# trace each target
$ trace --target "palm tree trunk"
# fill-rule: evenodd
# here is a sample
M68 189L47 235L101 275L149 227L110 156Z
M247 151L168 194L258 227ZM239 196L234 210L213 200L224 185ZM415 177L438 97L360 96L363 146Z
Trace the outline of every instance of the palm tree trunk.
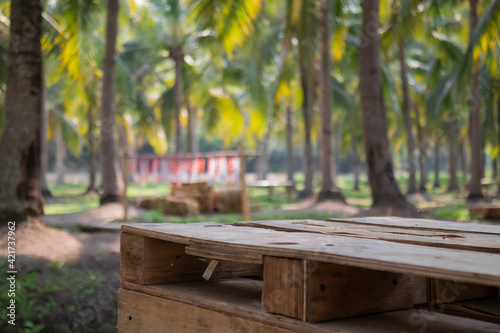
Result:
M194 109L193 109L191 105L188 97L186 97L186 103L188 115L187 134L187 147L186 149L187 153L195 153L195 135L196 131L195 127L196 121L196 113Z
M440 167L439 159L440 149L440 142L439 140L435 142L434 151L434 177L433 188L435 189L440 188L441 184L440 183L439 175Z
M40 175L41 167L41 133L43 92L42 87L42 55L40 42L42 29L42 6L40 0L17 0L11 2L10 33L11 42L9 46L7 76L7 88L5 102L3 125L3 130L0 137L0 223L6 225L8 221L15 221L19 224L29 216L39 216L43 214L43 199L41 191Z
M257 180L263 180L267 179L268 165L269 156L268 148L272 126L272 119L270 116L267 121L267 128L263 138L260 144L259 151L259 156L257 160L257 166L256 164L257 174Z
M89 184L86 193L97 192L96 185L96 174L95 151L93 134L94 122L92 108L89 108L87 112L88 128L87 136L88 142L88 153L89 175Z
M481 129L480 110L479 81L478 64L475 60L472 67L471 97L470 108L470 124L471 168L471 178L469 184L469 191L468 200L475 200L483 197L482 191L481 180ZM478 0L469 0L470 10L469 9L470 21L469 35L471 39L477 23L478 18L477 13L477 6Z
M486 144L486 138L483 131L481 138L481 148L480 152L481 160L480 168L481 172L481 179L484 178L485 178L486 160L485 146ZM483 124L483 126L486 126L486 124Z
M498 176L498 162L497 158L493 158L491 159L492 169L492 178L496 180Z
M48 168L48 150L47 129L48 123L47 100L47 91L44 78L43 69L42 72L42 78L43 100L41 104L41 113L42 117L41 126L41 164L41 169L40 173L41 179L41 191L44 198L54 197L48 187L47 177L46 176Z
M457 154L456 133L454 115L449 117L448 126L448 137L449 159L449 184L447 190L449 192L454 192L459 190L459 187L457 177Z
M101 135L100 139L101 165L101 175L103 192L100 198L101 205L113 202L121 202L123 181L117 159L115 143L115 83L116 71L115 67L116 63L116 43L119 5L118 0L108 0L107 9L106 38L105 47L105 56L103 66L102 100L101 113Z
M462 179L462 183L465 185L467 182L467 177L468 173L467 166L467 162L466 149L465 145L463 141L461 141L459 145L460 160L461 164Z
M182 75L184 64L184 56L183 51L181 46L176 45L170 49L172 59L174 60L175 66L175 73L174 94L174 98L175 120L176 124L175 141L175 150L176 154L182 153L182 131L180 119L181 113L182 104L183 96L183 79Z
M351 134L351 140L350 138L351 148L351 149L352 170L354 174L354 185L353 190L358 191L359 189L359 175L360 171L359 160L359 155L357 151L357 145L355 136Z
M427 149L425 139L425 134L420 122L420 116L419 107L416 102L414 105L416 118L417 132L419 151L419 160L420 176L420 180L419 191L423 193L427 192L426 187L428 180L427 156Z
M500 93L497 100L497 118L499 129L500 127ZM498 143L500 146L500 129L498 132ZM497 195L500 195L500 183L497 191ZM497 159L500 158L500 154L498 154Z
M305 51L303 47L299 47L299 61L301 85L303 93L303 114L305 134L304 157L303 167L305 176L304 189L300 194L301 199L313 195L313 163L311 139L312 105L312 95L310 77L306 68Z
M292 134L293 136L292 117L292 111L291 106L289 101L286 107L286 163L287 181L294 181L294 174L293 157Z
M404 41L401 41L399 45L399 50L398 54L400 65L400 73L402 86L403 96L403 107L404 121L407 138L408 162L409 181L408 190L408 194L414 193L417 191L416 184L415 159L414 153L415 147L413 136L412 121L411 122L410 111L409 92L406 63L405 60L405 46Z
M65 167L66 153L66 147L63 140L61 124L59 123L57 126L55 134L56 148L56 180L57 184L64 184Z
M365 151L367 159L368 172L373 202L373 207L399 207L405 209L414 209L403 196L394 177L393 166L388 148L386 117L382 91L382 77L380 65L380 38L377 32L379 25L378 17L380 0L363 1L362 28L362 37L360 51L360 86L362 121Z
M322 0L321 5L322 12L320 29L321 31L321 63L320 74L321 92L320 96L321 124L321 168L322 178L321 189L318 197L318 201L331 200L336 200L345 201L335 182L335 163L332 164L332 141L336 138L332 134L332 84L331 71L332 63L330 41L331 6L332 2L329 0Z

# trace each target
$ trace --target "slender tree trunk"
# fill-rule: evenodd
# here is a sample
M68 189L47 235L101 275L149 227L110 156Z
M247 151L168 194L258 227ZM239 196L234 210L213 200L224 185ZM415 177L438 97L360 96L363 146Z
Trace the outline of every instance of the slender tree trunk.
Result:
M292 134L293 136L292 113L292 109L289 100L286 107L286 161L287 181L294 181L294 174L293 157Z
M417 189L416 187L415 156L414 157L415 146L413 136L413 128L411 119L410 114L410 102L408 82L406 65L405 56L405 46L404 41L401 41L399 45L399 50L398 54L400 65L400 73L402 86L403 96L403 107L404 121L407 138L408 161L409 183L408 190L408 194L416 193Z
M47 133L48 121L47 98L47 91L44 78L43 69L42 71L42 78L43 100L41 104L41 113L42 117L41 128L41 170L40 175L41 187L41 191L44 198L54 197L48 187L47 177L46 176L48 168L48 146Z
M481 182L481 123L480 110L480 93L478 68L479 68L477 61L474 61L472 68L471 95L470 106L470 129L471 165L471 178L469 184L469 191L468 200L475 200L483 198ZM470 26L469 35L471 39L477 23L477 6L478 0L469 0L470 10L469 9L470 21Z
M196 113L195 111L192 107L189 100L189 97L186 97L186 103L188 115L187 134L187 147L186 149L187 153L195 153L194 145L195 143L195 131L196 133L195 124Z
M420 117L419 106L415 103L414 103L416 119L417 131L419 150L419 160L420 176L420 180L419 191L423 193L427 192L426 186L428 181L427 156L427 152L426 154L427 149L425 139L425 134L420 122Z
M40 0L17 0L11 2L10 33L10 41L7 66L7 88L5 102L3 125L0 141L0 223L6 224L10 221L15 221L19 224L29 216L37 217L43 214L43 200L40 181L41 161L41 133L43 92L42 87L42 55L40 42L42 29L42 6Z
M353 190L358 191L359 189L359 180L360 166L359 155L357 151L357 145L355 136L351 134L351 140L350 138L351 148L351 152L352 170L354 174L354 185Z
M198 108L194 107L191 112L192 117L190 125L192 130L192 153L198 153L199 151L198 136L198 132L197 128L198 118L197 113L198 115L197 109Z
M183 96L183 79L182 75L184 64L184 56L183 51L181 46L177 45L170 49L172 59L174 60L175 66L175 74L174 95L175 123L176 121L175 144L175 150L176 154L182 153L182 130L180 120L182 104Z
M101 166L101 173L103 192L100 199L100 205L113 202L121 202L123 182L121 171L118 165L115 143L115 83L116 71L115 67L116 63L116 44L119 4L118 0L108 0L107 9L107 14L105 56L103 66L102 100L101 113L101 134L100 138Z
M402 194L394 177L393 166L388 148L386 117L382 91L382 77L380 65L380 39L378 33L379 23L378 19L380 0L362 1L363 14L362 23L362 35L360 51L360 89L363 133L365 150L367 161L369 178L373 201L373 207L396 207L413 210L413 206L408 203Z
M433 188L436 189L441 187L440 178L439 180L440 166L439 160L440 150L440 142L439 140L435 142L434 151L434 177Z
M494 179L496 180L498 176L498 162L497 158L493 158L491 159L492 167L492 179Z
M480 168L481 172L481 179L485 178L486 166L486 155L485 151L486 139L483 131L481 138L481 148L480 152L481 160ZM483 126L486 126L486 124L483 124Z
M66 146L65 146L62 134L62 125L58 123L55 134L56 148L56 182L59 184L64 184L65 167L66 153Z
M262 140L260 144L259 151L259 156L257 160L257 166L256 164L257 172L257 180L263 180L267 179L268 165L269 155L268 148L272 127L272 118L268 116L266 131Z
M321 121L321 168L322 178L321 189L318 197L318 201L331 200L345 201L335 182L335 161L332 165L332 141L336 139L332 132L332 84L331 71L332 63L330 41L331 39L330 34L331 13L332 9L330 0L322 0L321 5L322 14L321 19L321 63L320 78L321 88L320 99Z
M300 193L300 197L304 198L313 195L313 162L311 138L312 106L312 96L310 75L308 73L306 66L305 51L303 47L299 47L299 61L301 84L303 95L303 114L305 134L304 155L303 167L305 176L305 189Z
M465 185L467 182L467 177L468 173L467 166L467 162L466 149L465 145L463 141L461 141L459 145L460 161L461 165L462 179L462 183Z
M449 184L447 190L449 192L454 192L459 190L459 187L457 177L457 159L456 128L455 130L456 123L454 119L454 114L449 118L448 125L448 137L449 159Z
M97 192L96 185L96 171L95 154L94 139L93 134L94 122L92 108L89 108L87 112L88 128L87 134L88 146L88 153L89 175L89 184L86 193Z
M497 104L497 118L499 129L500 129L500 98L500 94L498 95ZM500 146L500 130L497 133L498 133L498 143ZM497 195L500 195L500 183L497 191ZM500 158L500 154L498 154L497 159Z

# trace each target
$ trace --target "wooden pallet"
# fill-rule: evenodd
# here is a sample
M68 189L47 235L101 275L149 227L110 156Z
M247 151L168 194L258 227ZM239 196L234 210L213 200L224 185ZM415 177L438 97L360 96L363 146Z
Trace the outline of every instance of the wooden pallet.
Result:
M121 242L121 288L119 292L118 328L120 332L186 332L201 331L238 332L372 332L375 324L379 332L414 331L420 325L426 324L426 332L489 332L500 331L500 306L497 289L500 285L500 227L421 220L376 218L372 219L349 219L330 221L277 221L245 222L229 225L211 223L181 224L140 224L123 226Z

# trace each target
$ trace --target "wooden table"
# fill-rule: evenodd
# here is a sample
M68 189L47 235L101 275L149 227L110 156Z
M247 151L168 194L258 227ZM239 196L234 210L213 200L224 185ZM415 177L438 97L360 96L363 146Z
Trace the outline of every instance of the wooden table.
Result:
M417 332L425 327L425 332L500 332L500 305L498 294L500 283L500 227L494 226L411 219L375 218L360 218L323 221L303 220L244 222L228 225L212 223L178 224L136 224L123 226L121 240L121 287L118 294L118 332L402 332Z
M293 181L280 181L262 180L258 180L247 184L247 187L260 188L267 188L268 190L268 197L271 201L274 193L274 189L280 187L284 187L286 192L287 199L289 200L292 198L293 190L295 186Z

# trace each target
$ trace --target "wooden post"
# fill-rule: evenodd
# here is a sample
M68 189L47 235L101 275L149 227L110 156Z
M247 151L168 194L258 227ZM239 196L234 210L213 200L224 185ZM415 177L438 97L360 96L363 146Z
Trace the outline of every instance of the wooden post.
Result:
M127 192L129 176L128 163L129 158L128 149L124 150L123 164L123 168L124 186L123 201L123 205L124 213L123 222L128 222L128 207Z
M243 221L249 221L250 219L250 213L249 206L248 197L246 189L246 184L245 180L246 168L245 157L243 149L243 145L242 141L239 145L240 169L240 175L241 197L241 201L242 209Z

